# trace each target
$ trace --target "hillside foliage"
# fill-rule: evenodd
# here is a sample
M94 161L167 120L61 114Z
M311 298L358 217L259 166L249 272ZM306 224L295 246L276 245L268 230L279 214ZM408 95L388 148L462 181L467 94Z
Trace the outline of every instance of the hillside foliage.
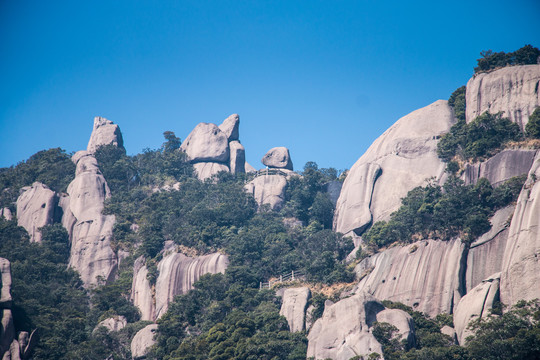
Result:
M503 67L517 65L527 65L539 63L540 55L540 49L536 48L531 45L525 45L525 46L513 52L508 53L502 52L493 52L492 50L482 51L480 54L481 58L477 59L477 67L474 68L475 73L480 73Z

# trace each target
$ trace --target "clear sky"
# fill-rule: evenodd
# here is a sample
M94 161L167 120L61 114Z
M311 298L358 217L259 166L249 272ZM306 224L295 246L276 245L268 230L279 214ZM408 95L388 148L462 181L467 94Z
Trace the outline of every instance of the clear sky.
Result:
M438 99L447 99L453 90L468 82L481 50L513 51L527 44L540 47L540 0L488 1L293 1L203 1L100 1L59 1L1 0L0 5L0 167L12 165L43 149L61 147L69 152L85 149L90 135L94 116L103 116L120 125L128 154L135 154L146 148L158 148L163 141L162 132L172 130L183 140L199 122L221 123L230 113L240 113L240 138L246 149L247 161L257 168L262 167L260 160L267 150L276 146L288 146L296 169L301 170L306 161L316 161L320 167L350 168L374 140L397 119Z

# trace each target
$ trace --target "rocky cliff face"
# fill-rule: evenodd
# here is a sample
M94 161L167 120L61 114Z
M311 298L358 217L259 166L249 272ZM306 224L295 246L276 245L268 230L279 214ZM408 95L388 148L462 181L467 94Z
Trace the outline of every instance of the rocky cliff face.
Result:
M300 287L298 288L293 288L285 289L282 296L282 305L280 311L280 315L284 315L288 322L290 331L293 332L303 331L305 328L306 308L311 295L310 289L306 287Z
M486 111L493 113L501 112L512 121L518 124L523 131L528 119L536 107L540 105L540 91L539 87L540 79L540 65L524 65L507 67L491 72L478 74L471 78L467 84L466 97L466 120L468 123Z
M444 172L445 166L436 154L437 138L442 134L448 131L455 120L451 109L446 101L440 100L430 105L415 111L400 119L373 143L363 156L353 165L343 185L342 191L337 203L334 221L334 229L339 232L346 233L353 231L360 235L371 222L388 219L391 213L400 206L400 201L412 188L426 184L426 179L434 177L439 180Z
M38 229L44 226L49 225L58 220L60 216L57 205L59 200L57 194L42 183L36 182L31 186L22 188L21 193L17 200L17 217L18 225L24 227L27 231L30 237L30 242L40 242L42 237L41 233Z

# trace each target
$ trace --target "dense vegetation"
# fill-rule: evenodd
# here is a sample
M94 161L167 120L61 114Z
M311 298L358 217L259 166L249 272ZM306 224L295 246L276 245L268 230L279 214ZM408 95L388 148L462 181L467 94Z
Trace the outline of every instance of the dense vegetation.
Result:
M527 125L525 127L525 132L527 136L528 137L534 139L540 139L540 107L537 107L533 112L529 118Z
M526 45L512 53L498 52L494 52L491 50L483 51L479 54L483 57L477 59L478 66L474 68L475 73L479 73L507 66L518 65L526 65L539 63L540 53L539 49L530 45Z

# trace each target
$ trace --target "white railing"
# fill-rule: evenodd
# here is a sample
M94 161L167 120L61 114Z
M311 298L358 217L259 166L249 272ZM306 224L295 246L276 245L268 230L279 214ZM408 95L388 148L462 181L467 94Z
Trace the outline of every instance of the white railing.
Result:
M266 288L270 288L276 284L278 283L282 283L293 282L297 280L305 280L305 274L299 271L291 271L291 273L287 273L279 276L279 278L274 279L267 282L260 282L260 289Z

